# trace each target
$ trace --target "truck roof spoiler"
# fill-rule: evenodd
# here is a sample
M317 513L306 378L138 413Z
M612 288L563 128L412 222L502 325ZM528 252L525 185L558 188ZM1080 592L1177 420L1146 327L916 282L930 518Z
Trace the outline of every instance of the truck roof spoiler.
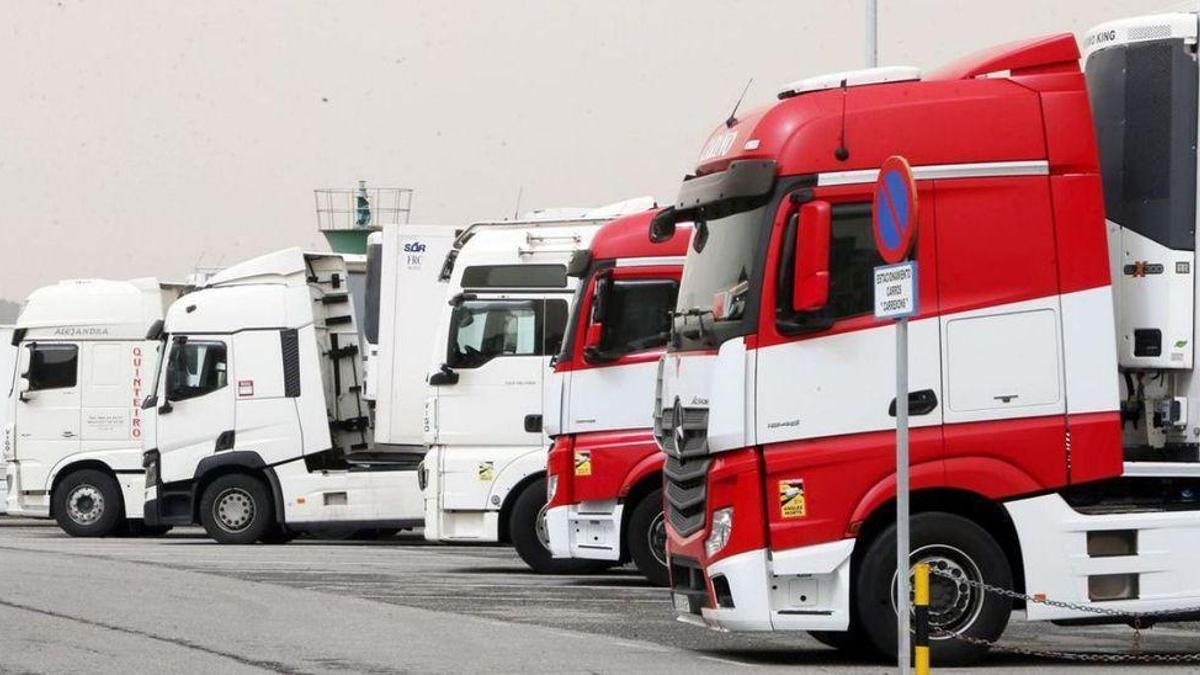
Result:
M958 80L971 79L986 75L1008 71L1012 76L1077 71L1079 67L1080 52L1074 36L1070 32L1002 44L964 57L930 74L925 80Z

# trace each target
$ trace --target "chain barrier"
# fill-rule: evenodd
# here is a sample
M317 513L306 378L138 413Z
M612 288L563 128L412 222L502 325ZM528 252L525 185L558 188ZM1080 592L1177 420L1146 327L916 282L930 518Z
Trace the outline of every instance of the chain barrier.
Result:
M965 578L937 568L931 568L930 574L970 586L986 593L991 593L1014 600L1087 613L1114 617L1132 621L1133 634L1130 649L1127 653L1066 651L1035 649L1009 645L950 632L935 626L930 628L932 637L944 639L949 638L1003 652L1039 658L1084 662L1105 663L1190 664L1200 663L1200 652L1147 653L1142 651L1142 631L1144 619L1157 616L1172 617L1187 614L1200 614L1200 606L1180 608L1155 612L1131 612L1049 599L1042 595L1032 596L982 582Z

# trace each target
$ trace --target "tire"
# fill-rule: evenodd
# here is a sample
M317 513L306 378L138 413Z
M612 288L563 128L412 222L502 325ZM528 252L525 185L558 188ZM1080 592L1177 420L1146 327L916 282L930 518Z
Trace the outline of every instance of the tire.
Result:
M514 547L521 558L536 574L583 574L601 571L617 563L612 562L575 559L557 559L553 557L544 538L544 512L547 501L546 482L543 478L530 482L516 498L509 518L509 532Z
M200 522L210 537L222 544L252 544L267 536L275 526L273 505L269 489L261 480L247 474L227 474L216 479L206 488L201 499L199 511Z
M998 639L1007 625L1013 607L1010 599L935 576L931 578L930 643L932 664L943 666L964 666L975 662L986 653L987 647L961 641L949 636L937 637L939 628L963 636L992 642ZM937 512L918 514L911 519L911 562L928 562L935 568L1003 588L1012 588L1012 573L1005 553L990 535L977 524L959 516ZM896 653L897 629L893 599L894 593L896 530L894 523L870 544L861 560L855 581L857 588L857 616L871 645L882 655L893 659Z
M66 533L75 537L102 537L117 533L125 523L123 498L120 487L112 476L102 471L93 469L83 469L71 473L61 480L52 497L55 519Z
M661 489L657 489L642 498L635 506L627 522L625 535L626 547L632 561L638 570L654 585L665 587L670 583L665 551L666 533Z

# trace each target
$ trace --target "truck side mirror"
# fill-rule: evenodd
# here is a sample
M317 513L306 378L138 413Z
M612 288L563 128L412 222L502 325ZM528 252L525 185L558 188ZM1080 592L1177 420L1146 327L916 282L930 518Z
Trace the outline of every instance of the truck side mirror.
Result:
M800 210L794 255L795 264L792 299L793 309L799 312L806 312L821 309L827 304L829 293L829 264L831 229L831 208L828 202L814 201L803 205Z
M18 377L17 386L18 399L23 402L28 401L33 397L29 394L31 385L28 376L28 372Z
M652 218L649 228L649 240L653 243L661 243L670 240L674 235L676 228L675 210L673 206L663 209Z
M459 374L452 369L446 364L442 364L439 370L429 376L428 384L432 386L444 386L457 384L459 380Z
M603 328L607 313L612 284L611 277L606 275L597 278L595 284L592 298L590 320L585 331L583 355L588 362L600 362L610 360L600 348L603 336Z

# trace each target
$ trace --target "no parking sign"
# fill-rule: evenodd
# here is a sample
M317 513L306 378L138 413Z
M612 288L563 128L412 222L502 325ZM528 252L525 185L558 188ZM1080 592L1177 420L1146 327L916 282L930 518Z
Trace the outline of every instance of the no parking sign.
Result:
M889 265L876 267L874 271L875 305L875 318L904 318L918 313L917 266L916 261L906 261L916 240L917 224L917 191L910 167L904 157L892 156L882 164L876 183L873 210L874 237L879 254Z

